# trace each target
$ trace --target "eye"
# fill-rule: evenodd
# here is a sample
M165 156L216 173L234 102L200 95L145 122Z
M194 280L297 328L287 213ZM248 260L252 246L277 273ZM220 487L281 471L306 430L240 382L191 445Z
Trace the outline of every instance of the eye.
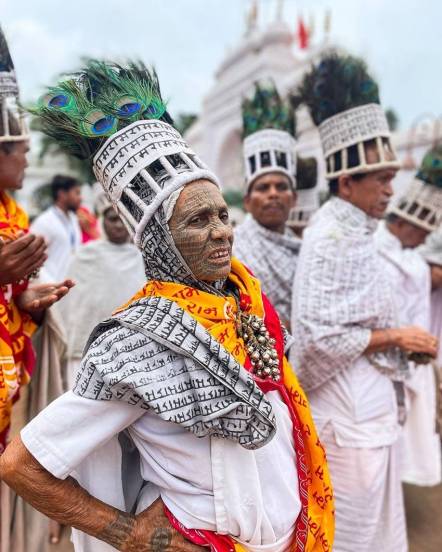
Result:
M289 187L290 186L286 183L279 183L277 186L277 190L281 192L283 192L288 191Z
M189 224L199 224L201 222L202 218L199 216L194 216L196 217L192 217L189 221Z
M227 211L222 211L219 216L222 221L224 222L228 222L229 220L229 215Z

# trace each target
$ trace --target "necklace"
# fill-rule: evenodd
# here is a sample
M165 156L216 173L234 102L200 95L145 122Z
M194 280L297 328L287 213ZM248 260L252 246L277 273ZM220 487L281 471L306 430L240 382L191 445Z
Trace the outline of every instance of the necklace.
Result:
M243 338L247 352L250 358L254 374L263 379L270 378L277 382L280 380L281 374L279 368L279 361L277 352L275 348L276 339L271 338L262 318L255 315L245 313L238 309L236 323L238 335Z

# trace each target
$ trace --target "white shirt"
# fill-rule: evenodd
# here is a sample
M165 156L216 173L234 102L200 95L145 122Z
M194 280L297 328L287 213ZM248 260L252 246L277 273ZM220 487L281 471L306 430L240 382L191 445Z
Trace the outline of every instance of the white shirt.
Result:
M31 231L36 234L45 237L48 244L47 253L48 257L40 273L40 280L47 282L57 282L65 278L72 252L81 244L81 231L77 217L71 210L67 214L55 205L49 208L36 218L31 226Z
M266 393L276 417L277 429L275 437L262 448L252 451L226 439L210 438L198 438L178 425L162 420L152 412L121 402L84 399L69 391L46 408L22 430L21 435L24 444L35 458L56 477L64 478L72 473L90 493L116 507L126 509L122 498L121 451L113 438L126 427L141 456L141 477L150 483L143 491L138 504L138 511L145 509L159 495L175 517L187 527L212 530L224 534L228 533L247 545L248 550L275 552L287 550L294 530L294 525L300 511L300 500L291 419L287 408L276 392ZM90 538L78 533L74 540L77 552L114 550L110 547L89 548Z

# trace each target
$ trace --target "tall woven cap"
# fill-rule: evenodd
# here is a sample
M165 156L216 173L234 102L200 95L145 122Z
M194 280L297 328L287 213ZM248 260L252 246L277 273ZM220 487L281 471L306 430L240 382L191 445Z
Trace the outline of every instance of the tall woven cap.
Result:
M442 225L442 189L418 179L414 179L410 184L405 194L396 204L389 208L389 213L395 214L417 226L431 232L436 230Z
M292 106L306 105L314 122L318 127L326 163L326 176L329 180L345 174L357 174L390 168L397 169L401 167L392 147L387 119L380 105L378 85L369 72L365 62L360 58L335 52L327 52L309 71L291 98Z
M264 129L256 132L246 137L244 141L243 149L247 188L259 176L273 172L279 172L285 174L290 180L293 187L295 187L295 182L296 164L295 151L296 141L289 133L281 130L269 129Z
M218 185L217 179L194 153L172 125L173 121L163 100L157 75L154 69L146 67L142 62L128 61L123 65L113 62L91 59L78 71L66 75L55 86L49 87L31 110L42 131L52 138L70 155L90 161L97 179L124 222L130 234L141 248L142 235L152 218L157 214L158 224L166 226L165 211L167 205L162 205L173 193L189 183L201 179L206 179Z
M0 27L0 106L3 132L0 136L0 142L8 142L21 141L29 139L29 135L23 111L19 108L19 90L13 63L5 37ZM18 128L12 128L11 123Z
M400 198L399 202L392 207L390 211L420 227L429 231L433 231L439 228L442 223L442 146L438 145L429 150L425 155L415 178L410 184L404 196Z
M294 148L296 144L295 137L295 119L294 112L289 103L281 98L273 82L261 83L257 82L254 86L253 95L249 98L245 98L242 103L242 113L244 142L243 147L245 173L247 190L256 178L262 175L274 172L282 173L288 177L293 188L295 185L296 160Z
M388 126L388 122L382 107L378 104L368 104L347 110L328 119L319 125L318 129L327 167L326 178L335 178L343 174L353 174L373 171L390 168L399 169L401 165L395 154L390 140L391 134ZM371 163L367 158L364 142L374 140L377 153L377 160ZM348 148L356 145L359 159L358 165L349 166ZM340 151L340 162L338 167L334 155Z
M139 243L143 230L156 212L172 193L189 183L201 179L206 179L219 186L217 178L197 156L184 140L178 131L168 123L158 120L138 120L112 135L97 152L93 159L93 171L111 200L128 225L135 238L135 242ZM121 200L123 193L143 212L138 224L131 211ZM150 199L148 203L143 201L138 191L140 187L150 187Z

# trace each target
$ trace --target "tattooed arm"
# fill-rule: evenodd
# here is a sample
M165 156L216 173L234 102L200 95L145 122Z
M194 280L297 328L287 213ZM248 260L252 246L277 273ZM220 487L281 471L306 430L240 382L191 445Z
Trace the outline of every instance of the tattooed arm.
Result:
M59 479L50 474L28 451L18 436L8 447L0 459L0 477L28 502L39 511L62 524L72 526L111 545L118 550L126 552L200 552L202 548L191 543L172 527L164 513L162 500L158 499L149 508L137 515L128 514L110 506L90 495L71 477L64 480Z

